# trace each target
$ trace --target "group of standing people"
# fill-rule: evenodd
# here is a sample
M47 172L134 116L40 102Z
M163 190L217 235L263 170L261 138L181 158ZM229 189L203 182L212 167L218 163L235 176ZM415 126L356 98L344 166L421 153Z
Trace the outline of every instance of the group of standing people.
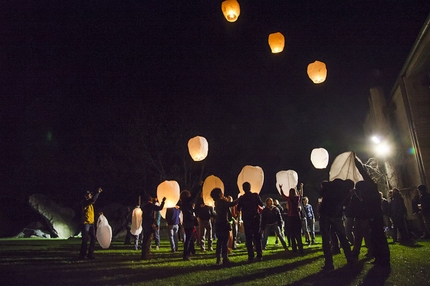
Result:
M195 253L194 244L198 236L200 249L205 251L205 236L208 240L207 248L212 250L213 236L217 238L216 249L216 265L227 265L231 262L228 257L230 249L233 228L236 224L232 222L232 210L241 214L249 263L263 260L263 251L266 247L269 234L273 232L286 251L291 244L293 252L303 253L302 230L308 242L315 242L314 228L315 215L306 198L302 198L303 192L303 184L300 185L300 189L290 188L288 197L279 184L280 193L287 203L284 211L275 205L273 199L267 198L265 207L258 193L252 193L250 183L246 182L242 185L244 194L235 200L225 197L220 188L212 189L211 196L215 203L215 208L207 206L201 201L197 206L199 210L199 220L196 215L196 199L200 192L193 196L186 190L181 192L179 201L175 207L166 209L166 220L170 245L173 253L178 251L180 216L182 211L182 227L184 231L184 241L183 260L189 260L191 254ZM393 225L392 230L394 241L408 238L405 221L406 207L398 189L393 189L389 194L389 199L385 200L376 185L364 169L360 161L356 160L356 166L364 179L355 184L350 180L336 180L322 183L318 205L318 211L325 263L322 270L333 270L333 245L340 244L349 265L353 265L357 262L363 240L365 240L369 257L373 257L375 266L390 267L390 254L385 233L388 216ZM94 219L94 204L102 191L100 187L95 194L87 191L82 206L82 241L79 259L94 259L95 234ZM163 209L166 198L162 199L161 203L145 194L142 207L142 218L143 236L141 259L147 259L150 251L151 238L160 226L158 214ZM422 220L422 238L430 238L430 196L425 185L420 185L417 189L418 194L413 201L413 212ZM283 225L288 229L288 243L284 240L282 230ZM344 226L342 218L344 213L348 217ZM349 225L352 225L353 232L349 233ZM196 227L201 226L198 234ZM282 212L287 214L283 219ZM211 233L215 228L215 236Z

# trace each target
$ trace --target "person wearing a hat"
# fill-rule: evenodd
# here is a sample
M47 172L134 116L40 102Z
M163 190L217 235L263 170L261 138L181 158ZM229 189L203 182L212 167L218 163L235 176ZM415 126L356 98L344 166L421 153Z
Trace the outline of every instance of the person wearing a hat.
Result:
M94 251L96 238L95 233L95 229L94 222L95 224L94 208L94 204L102 190L100 187L95 195L88 191L85 195L85 199L82 203L82 241L80 250L79 259L94 259ZM90 241L89 246L88 245L88 240Z

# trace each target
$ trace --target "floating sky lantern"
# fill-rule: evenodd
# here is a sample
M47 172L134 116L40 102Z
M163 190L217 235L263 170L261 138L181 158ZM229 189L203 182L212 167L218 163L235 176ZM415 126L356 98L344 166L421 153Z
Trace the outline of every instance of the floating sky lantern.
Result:
M110 246L112 238L112 229L108 222L107 218L106 218L103 214L99 216L97 223L97 228L96 237L99 244L103 249L107 249Z
M327 71L325 63L321 62L316 60L315 62L309 64L307 68L307 72L310 79L316 84L317 84L321 83L325 81L327 75Z
M188 148L190 155L194 161L201 161L205 159L208 153L208 144L207 139L201 136L197 136L190 139L189 138L188 144Z
M285 43L285 39L282 33L278 32L274 33L269 34L268 41L269 45L271 49L272 53L279 53L283 51Z
M238 18L240 14L240 7L239 3L235 0L227 0L223 2L221 8L225 18L226 18L228 22L235 22Z
M165 196L166 200L164 206L164 207L160 212L163 218L165 218L166 210L168 208L175 207L177 203L179 200L180 193L180 189L179 184L175 181L170 181L166 180L158 185L157 190L157 198L158 198L160 202Z
M329 155L326 149L322 148L316 148L312 150L310 159L313 165L316 169L323 169L327 167L329 159Z
M244 194L244 191L242 185L245 182L249 182L251 186L251 192L254 193L260 193L262 187L264 182L264 173L262 168L258 166L253 166L247 165L242 168L242 169L238 176L237 183L240 194Z
M224 184L220 178L216 176L212 175L209 175L205 180L203 184L202 190L202 194L203 200L205 205L210 206L214 206L214 201L211 196L211 191L215 188L220 188L223 194L224 192Z
M289 170L285 171L281 171L277 172L276 177L276 187L279 193L281 194L279 185L283 185L282 186L283 191L286 196L289 196L289 190L292 188L296 188L298 184L298 175L296 171L292 170Z

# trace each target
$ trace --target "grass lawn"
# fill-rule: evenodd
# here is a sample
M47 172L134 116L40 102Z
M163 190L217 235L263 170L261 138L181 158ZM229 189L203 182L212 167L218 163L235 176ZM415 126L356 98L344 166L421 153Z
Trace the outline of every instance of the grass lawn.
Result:
M334 285L430 285L430 240L418 241L410 245L390 244L391 256L391 269L386 270L375 267L367 262L362 254L356 269L351 270L347 265L343 254L334 256L335 270L330 272L320 271L324 261L321 246L321 238L317 237L318 244L306 247L304 255L297 255L274 246L274 237L270 237L268 247L263 253L263 261L247 264L246 246L242 243L229 257L233 263L229 267L215 266L215 252L197 252L190 261L183 261L181 252L172 254L167 239L162 240L160 250L151 252L151 260L140 261L140 251L133 251L131 245L124 245L122 241L114 241L109 249L105 250L96 245L96 260L77 261L81 239L73 238L67 240L49 239L0 239L0 285L170 285ZM363 255L367 249L362 248Z

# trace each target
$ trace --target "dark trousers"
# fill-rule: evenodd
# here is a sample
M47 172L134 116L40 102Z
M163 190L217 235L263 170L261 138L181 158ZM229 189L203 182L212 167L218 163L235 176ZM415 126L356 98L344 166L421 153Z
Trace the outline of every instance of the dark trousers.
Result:
M325 265L333 265L333 260L330 242L330 229L332 229L337 235L340 241L341 246L348 261L349 262L352 258L352 254L349 243L346 237L344 226L341 218L332 217L321 215L320 220L320 229L322 237L323 250L325 261Z
M150 249L151 239L153 232L152 225L143 225L143 234L142 249L142 253L141 258L144 259L148 259L148 254L150 253Z
M82 227L82 240L80 252L80 257L88 256L89 257L93 257L93 256L95 245L96 238L95 233L95 229L94 224L84 224ZM87 250L88 242L89 241L90 241L88 249Z
M298 248L300 253L304 252L303 251L303 246L301 234L302 226L302 222L299 216L288 216L287 219L287 223L289 226L292 248L293 251L297 251L297 247Z
M254 252L253 245L255 245L256 250L257 258L261 258L262 256L262 245L261 241L260 224L260 218L258 215L257 217L244 221L244 228L246 243L246 245L248 253L248 259L253 259L254 257Z
M216 224L216 234L217 238L216 249L216 257L219 262L220 259L222 255L224 261L228 260L228 248L229 232L230 232L228 223L225 223L221 224Z
M194 245L190 245L195 243L192 236L193 234L194 227L191 228L184 228L185 233L184 244L183 258L186 259L190 256L190 254L194 248Z
M382 215L379 217L373 218L369 220L370 232L370 240L373 245L373 249L374 253L373 254L375 258L375 264L383 266L389 266L390 262L390 253L388 244L386 236L384 232L384 226L383 219Z

